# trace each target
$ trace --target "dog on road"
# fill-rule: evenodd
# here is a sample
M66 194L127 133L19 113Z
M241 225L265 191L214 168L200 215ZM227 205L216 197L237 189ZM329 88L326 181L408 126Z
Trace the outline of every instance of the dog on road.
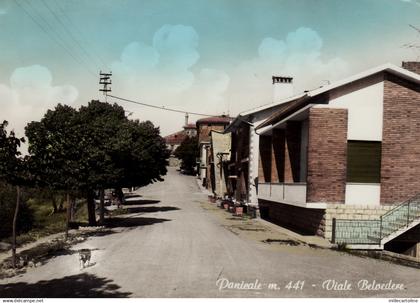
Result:
M88 249L80 249L79 252L79 256L80 268L82 269L89 266L90 264L91 255L91 251Z

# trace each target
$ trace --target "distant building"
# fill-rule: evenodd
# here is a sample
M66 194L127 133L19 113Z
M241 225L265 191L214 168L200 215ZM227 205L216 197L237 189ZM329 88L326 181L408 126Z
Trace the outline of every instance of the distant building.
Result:
M203 185L208 189L211 189L211 176L214 170L212 169L213 161L211 156L210 158L211 138L210 133L214 131L222 133L233 119L228 116L214 116L212 117L199 119L196 123L198 138L198 142L200 150L199 161L199 170L198 177L203 181Z
M164 138L168 150L169 149L171 152L172 155L176 149L182 142L187 136L185 133L184 129L183 131L179 131L175 133L169 135L165 137Z
M171 155L169 161L169 165L172 166L179 166L180 162L179 161L174 155L175 150L176 150L187 137L193 137L197 135L197 129L195 124L191 124L185 123L187 124L183 126L183 130L171 134L165 137L164 138L166 145L167 149L171 150Z
M190 124L188 124L183 127L184 129L184 133L189 137L193 137L197 135L197 129L196 124L192 123Z

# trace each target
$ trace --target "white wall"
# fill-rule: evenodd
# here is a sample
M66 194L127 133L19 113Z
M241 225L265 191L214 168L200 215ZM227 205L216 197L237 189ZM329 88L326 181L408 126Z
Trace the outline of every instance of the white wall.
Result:
M293 83L282 83L278 82L273 84L273 100L274 102L278 102L282 100L293 96L294 94L294 90Z
M366 184L348 183L346 185L345 204L347 205L380 206L380 184Z
M258 200L256 190L256 186L255 181L258 176L259 154L259 142L260 136L256 134L254 128L258 123L256 119L251 122L255 125L249 128L250 133L249 150L249 172L248 177L249 191L248 193L249 201L248 201L251 205L256 206L258 205Z
M344 95L331 100L328 105L316 105L316 107L341 108L348 109L348 131L347 140L353 140L382 141L383 111L383 96L384 86L383 82L379 82Z
M201 154L200 162L200 179L202 179L206 177L206 169L201 167L203 167L207 165L207 154L206 145L204 144L201 145L201 150L200 154Z
M264 199L272 201L277 202L299 203L303 205L306 204L306 196L307 188L306 184L295 184L273 183L261 183L257 186L259 186L259 193L258 197L261 199Z

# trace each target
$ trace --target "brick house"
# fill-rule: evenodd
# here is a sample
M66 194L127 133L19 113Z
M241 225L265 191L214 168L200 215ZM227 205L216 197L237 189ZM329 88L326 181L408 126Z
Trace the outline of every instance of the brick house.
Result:
M212 131L223 132L232 119L227 116L215 116L213 117L203 118L196 121L199 148L200 152L199 159L199 165L198 178L202 180L203 186L210 190L212 189L212 179L213 181L212 175L214 163L211 154L211 137L210 135Z
M378 244L381 249L388 240L395 239L419 223L420 202L414 199L410 203L400 204L420 193L420 74L420 62L404 62L402 68L389 64L383 65L298 96L279 109L255 129L259 136L258 199L261 217L302 233L319 235L331 240L338 234L345 238L343 242L369 245ZM405 218L403 212L411 204L410 221L405 230L390 230ZM384 222L392 217L393 221L386 227ZM380 242L373 241L376 234ZM387 239L380 238L388 232Z

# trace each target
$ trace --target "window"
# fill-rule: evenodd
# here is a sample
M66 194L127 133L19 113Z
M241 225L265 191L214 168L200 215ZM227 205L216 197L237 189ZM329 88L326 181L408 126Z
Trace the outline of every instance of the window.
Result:
M381 142L371 141L348 141L347 160L347 182L362 183L380 183L381 157Z

